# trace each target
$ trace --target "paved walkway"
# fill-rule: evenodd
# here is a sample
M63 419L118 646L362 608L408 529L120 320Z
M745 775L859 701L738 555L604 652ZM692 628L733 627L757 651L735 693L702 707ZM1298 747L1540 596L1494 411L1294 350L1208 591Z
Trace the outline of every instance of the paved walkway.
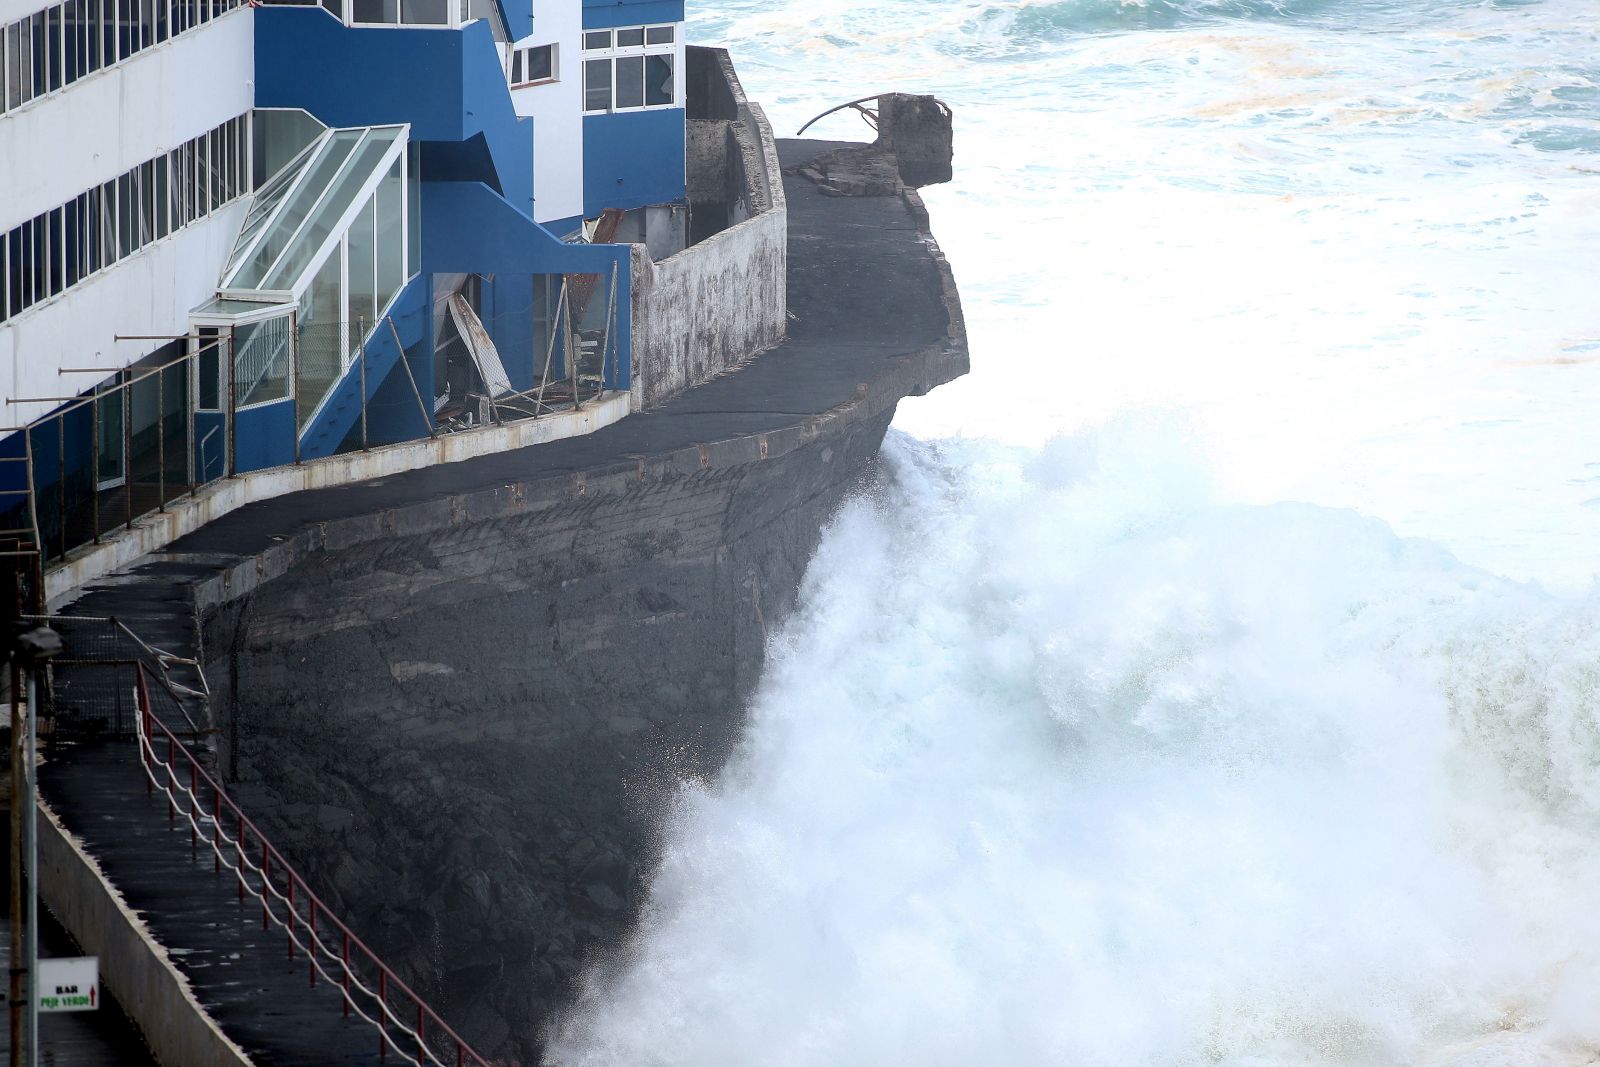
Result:
M949 324L938 265L917 221L899 198L852 199L823 196L806 180L788 176L790 339L738 371L686 392L653 412L637 414L591 435L340 488L299 493L242 508L86 590L68 612L77 616L117 616L152 644L186 654L196 646L189 586L314 524L509 483L594 468L747 434L780 430L846 403L897 359L942 341ZM209 853L192 854L186 826L169 829L162 800L147 800L133 742L107 740L64 747L41 773L42 788L66 825L82 838L133 908L140 911L219 1023L262 1067L378 1063L378 1037L366 1023L341 1019L339 996L325 983L309 989L305 960L289 961L281 930L261 931L259 905L238 904L230 874L214 875ZM780 141L780 155L787 167L838 144Z

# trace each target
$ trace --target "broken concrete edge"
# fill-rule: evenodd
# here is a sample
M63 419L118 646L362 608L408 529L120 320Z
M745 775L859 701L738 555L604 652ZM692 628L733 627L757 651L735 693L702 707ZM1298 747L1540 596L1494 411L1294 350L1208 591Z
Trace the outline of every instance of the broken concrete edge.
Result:
M166 1067L255 1067L249 1056L222 1031L193 993L187 978L178 970L163 947L76 837L68 832L48 804L41 797L39 847L41 897L86 952L99 957L101 979L141 1033L156 1061Z
M251 503L303 491L352 484L433 466L591 433L610 425L629 413L629 394L619 391L586 404L582 409L344 454L297 465L269 468L217 480L190 496L171 501L165 509L136 518L132 524L72 553L45 573L45 599L53 612L87 585L137 561L217 519Z

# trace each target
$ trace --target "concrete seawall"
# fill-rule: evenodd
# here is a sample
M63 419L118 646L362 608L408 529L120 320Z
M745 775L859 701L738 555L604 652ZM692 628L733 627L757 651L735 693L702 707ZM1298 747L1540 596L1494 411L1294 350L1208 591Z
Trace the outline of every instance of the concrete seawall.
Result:
M787 174L790 225L805 235L786 260L791 334L781 345L660 405L578 438L246 505L84 590L69 611L158 628L163 647L200 656L211 682L216 767L238 800L338 911L482 1052L509 1062L536 1062L542 1024L565 1000L579 967L602 958L631 929L658 819L680 780L715 773L741 726L744 702L759 674L767 630L791 609L804 568L830 515L870 469L897 402L964 373L968 354L954 282L915 194L862 200L831 198ZM200 988L220 975L184 972L225 1030L255 1054L275 1037L251 1003ZM86 795L73 812L114 849L99 799ZM98 772L89 758L55 773L63 795ZM786 169L832 146L823 142L787 142ZM161 886L144 886L132 908L160 908ZM121 813L121 800L108 794L103 811Z

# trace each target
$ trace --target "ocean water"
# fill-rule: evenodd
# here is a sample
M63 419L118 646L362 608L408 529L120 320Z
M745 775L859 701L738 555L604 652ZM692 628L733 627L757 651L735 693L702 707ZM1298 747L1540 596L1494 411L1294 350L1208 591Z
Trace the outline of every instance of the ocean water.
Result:
M957 180L924 192L966 302L974 372L901 408L879 483L844 508L811 565L798 614L778 633L741 747L717 780L688 782L662 819L661 860L637 937L617 958L595 961L579 1004L551 1030L551 1061L567 1065L1507 1065L1600 1063L1600 529L1600 5L1590 0L1012 0L711 0L692 4L694 39L730 45L746 85L785 135L828 105L888 88L936 92L957 114ZM852 116L819 127L824 136L866 133Z

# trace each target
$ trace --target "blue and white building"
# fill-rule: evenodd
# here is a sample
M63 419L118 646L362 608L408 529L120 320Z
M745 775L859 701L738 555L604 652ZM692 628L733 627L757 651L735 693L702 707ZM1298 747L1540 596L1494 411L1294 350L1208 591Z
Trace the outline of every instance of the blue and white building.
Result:
M129 516L214 479L427 435L484 418L498 398L514 414L591 387L596 395L630 389L630 241L663 260L683 247L689 231L685 171L686 65L682 0L349 0L259 5L238 0L0 0L0 395L4 400L0 509L34 508L47 557L76 524L98 537L108 517L84 511L125 507Z

